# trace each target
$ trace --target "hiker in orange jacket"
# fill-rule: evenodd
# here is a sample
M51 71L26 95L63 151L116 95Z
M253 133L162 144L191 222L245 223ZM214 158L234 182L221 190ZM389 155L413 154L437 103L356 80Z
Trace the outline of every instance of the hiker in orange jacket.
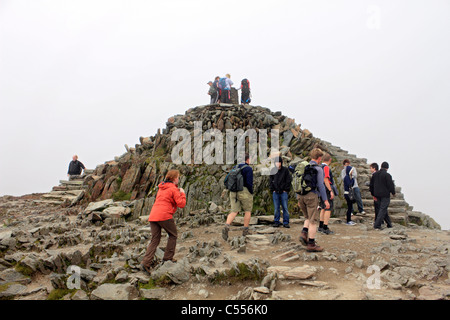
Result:
M148 220L150 223L152 238L142 262L142 266L149 274L151 269L151 268L155 266L154 255L161 239L161 229L164 229L168 233L169 237L166 247L163 259L163 262L170 260L175 263L174 257L177 238L177 229L172 215L176 212L177 208L183 208L186 204L186 196L184 190L177 187L180 174L178 170L170 170L167 174L164 181L158 185L159 189Z

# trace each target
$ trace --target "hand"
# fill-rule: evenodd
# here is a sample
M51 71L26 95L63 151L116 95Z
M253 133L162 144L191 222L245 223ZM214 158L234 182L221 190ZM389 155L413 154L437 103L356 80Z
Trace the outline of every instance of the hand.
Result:
M373 198L374 201L378 201L376 197L374 195Z
M334 198L334 193L332 190L330 193L330 200L333 200Z
M326 207L325 209L329 209L330 208L330 204L327 199L324 203L325 203Z
M180 188L180 192L185 193L184 189L182 188Z

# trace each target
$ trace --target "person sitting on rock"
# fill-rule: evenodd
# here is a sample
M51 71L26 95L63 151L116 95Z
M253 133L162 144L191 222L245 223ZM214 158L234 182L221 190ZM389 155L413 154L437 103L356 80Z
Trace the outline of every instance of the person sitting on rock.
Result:
M76 155L75 154L72 158L72 160L69 165L67 176L69 177L69 180L71 180L80 176L85 167L82 162L78 161L78 156Z
M177 237L177 229L172 215L176 212L177 208L184 208L186 204L186 196L183 188L178 188L180 173L178 170L170 170L166 175L165 180L159 184L158 188L159 188L156 198L148 219L150 223L152 238L141 264L145 271L149 273L156 264L154 260L154 256L161 239L161 229L165 230L169 236L165 251L164 252L163 262L168 261L177 262L173 259L175 252Z

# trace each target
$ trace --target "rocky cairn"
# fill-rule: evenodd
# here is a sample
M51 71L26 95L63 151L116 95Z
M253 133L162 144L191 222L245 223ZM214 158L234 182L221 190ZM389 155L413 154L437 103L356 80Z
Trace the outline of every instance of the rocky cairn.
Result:
M263 107L219 104L196 107L168 119L166 127L151 137L142 137L135 147L126 147L126 153L96 167L75 183L63 181L48 194L19 197L4 196L0 198L0 299L70 299L75 300L182 299L186 297L195 299L449 299L449 235L431 218L412 209L405 200L400 188L391 208L395 228L372 232L373 208L366 184L370 177L367 161L314 136L292 119ZM312 147L319 147L333 156L332 170L335 176L339 176L342 160L348 157L357 168L367 214L353 217L359 223L355 228L343 225L343 198L338 198L331 226L337 233L332 236L318 235L318 241L327 249L321 253L307 253L298 241L298 233L303 222L293 194L290 195L291 229L272 228L273 208L268 188L268 176L262 174L263 165L255 165L255 202L251 225L252 234L244 237L234 233L242 224L242 217L236 217L229 241L224 242L219 235L229 209L228 197L222 183L232 165L218 164L176 165L170 157L176 142L171 140L173 130L187 129L194 139L195 121L202 121L202 130L215 129L225 133L227 129L278 129L280 133L280 152L286 165L297 163L307 157ZM147 220L157 192L157 186L167 171L173 168L179 169L183 175L179 185L185 189L188 201L186 207L175 214L179 234L176 255L178 262L159 265L150 275L141 270L140 264L151 236ZM382 290L371 290L366 287L370 276L365 268L372 265L379 266ZM164 236L155 258L161 261L166 240ZM71 286L75 276L78 280L76 289Z

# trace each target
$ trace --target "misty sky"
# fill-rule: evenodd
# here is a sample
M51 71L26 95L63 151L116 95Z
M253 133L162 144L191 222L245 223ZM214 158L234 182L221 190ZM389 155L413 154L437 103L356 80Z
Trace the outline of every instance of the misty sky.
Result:
M445 229L450 229L450 214L445 202L450 174L448 166L450 127L450 2L446 0L363 1L298 1L217 1L130 1L0 0L0 195L18 195L48 191L65 177L72 155L76 154L89 169L125 152L124 143L134 147L140 136L150 136L163 127L170 116L184 113L188 108L209 103L206 82L229 72L236 85L243 78L250 79L253 98L252 105L260 105L287 115L319 137L372 162L389 161L395 183L401 187L409 204L434 218Z

